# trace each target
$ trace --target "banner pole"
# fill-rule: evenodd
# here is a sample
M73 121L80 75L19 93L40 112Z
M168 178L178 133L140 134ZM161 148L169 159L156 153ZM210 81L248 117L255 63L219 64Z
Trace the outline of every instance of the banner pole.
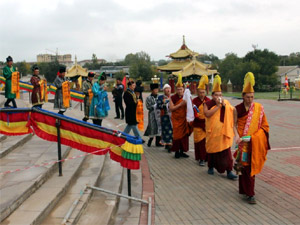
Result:
M61 158L62 160L61 153L61 144L60 129L60 119L56 119L57 135L58 152L58 160L59 176L62 176L62 165Z

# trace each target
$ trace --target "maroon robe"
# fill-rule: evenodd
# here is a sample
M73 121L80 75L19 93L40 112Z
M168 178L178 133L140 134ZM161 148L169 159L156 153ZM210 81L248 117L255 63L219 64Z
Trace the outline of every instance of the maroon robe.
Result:
M33 86L32 95L31 94L32 99L31 97L32 104L33 106L37 105L41 105L45 102L42 102L41 97L41 93L39 81L41 80L39 76L34 75L32 76L30 81Z
M202 160L207 161L206 149L205 144L206 140L205 138L200 141L200 142L194 143L195 160ZM205 132L205 119L201 119L197 117L196 118L197 113L196 109L194 109L195 117L193 124L193 127L195 127L203 129ZM198 109L199 107L199 106L205 102L207 102L210 100L209 98L205 96L204 101L200 101L202 100L198 97L194 98L192 102Z
M255 176L252 176L251 178L251 165L247 166L244 166L241 171L242 173L243 174L239 176L239 192L240 194L244 194L248 196L254 196L255 194L254 190L255 184ZM240 118L245 116L248 115L249 111L247 111L243 102L236 106L235 106L237 113L237 117ZM251 153L250 153L248 158L251 159Z

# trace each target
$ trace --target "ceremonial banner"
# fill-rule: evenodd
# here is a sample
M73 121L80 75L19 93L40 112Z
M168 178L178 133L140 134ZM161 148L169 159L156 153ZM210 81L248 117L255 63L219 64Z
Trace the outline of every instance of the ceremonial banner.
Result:
M31 130L29 122L30 116L30 112L9 112L11 113L4 112L0 112L0 133L4 135L11 136L22 135L32 133L32 128Z

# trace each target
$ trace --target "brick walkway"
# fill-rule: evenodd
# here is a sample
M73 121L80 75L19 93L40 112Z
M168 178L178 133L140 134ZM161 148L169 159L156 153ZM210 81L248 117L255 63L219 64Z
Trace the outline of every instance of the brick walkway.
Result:
M264 105L266 114L270 125L270 140L272 149L268 154L268 159L262 172L256 178L256 188L255 186L257 205L250 205L242 199L238 192L238 181L233 181L226 179L225 175L221 175L217 173L213 176L207 175L207 167L200 167L194 159L193 144L193 139L190 137L190 158L186 159L175 159L173 154L169 154L163 149L154 147L150 148L145 147L145 152L149 165L151 174L155 187L155 207L156 213L155 220L155 224L300 224L300 140L299 136L300 130L300 102L280 102L269 100L257 100ZM229 99L233 106L238 104L241 100L235 100Z

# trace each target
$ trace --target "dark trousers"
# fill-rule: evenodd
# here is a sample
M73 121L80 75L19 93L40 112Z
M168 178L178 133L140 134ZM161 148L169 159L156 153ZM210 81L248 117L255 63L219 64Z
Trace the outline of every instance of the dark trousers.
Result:
M125 118L124 117L124 109L122 103L122 98L120 98L116 97L115 100L115 105L116 117L121 118ZM120 116L120 110L121 112L121 117Z
M220 152L214 153L209 153L207 154L208 166L210 168L216 168L219 173L223 173L226 171L232 171L233 163L233 161L231 151L231 147Z
M17 108L17 106L15 100L16 99L10 99L8 98L4 105L6 107L10 107L9 103L12 102L13 106L13 108Z
M242 175L239 176L239 192L240 194L244 194L248 196L254 196L255 194L254 190L255 182L255 176L252 176L251 178L251 165L250 165L242 168Z

